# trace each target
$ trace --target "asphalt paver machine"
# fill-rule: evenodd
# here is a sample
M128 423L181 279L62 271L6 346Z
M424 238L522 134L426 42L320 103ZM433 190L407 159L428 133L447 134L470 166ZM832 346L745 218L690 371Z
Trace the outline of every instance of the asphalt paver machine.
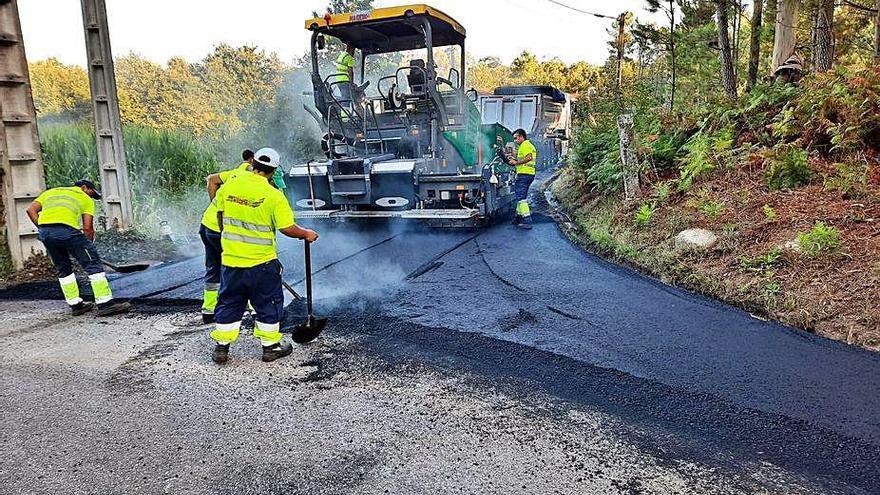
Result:
M323 16L307 20L305 27L311 31L311 75L313 108L305 101L306 110L315 118L324 133L321 144L325 159L292 166L287 176L288 192L299 218L330 219L367 218L397 218L422 221L435 226L461 226L480 225L510 213L513 201L513 173L502 155L512 147L510 130L499 124L482 124L474 90L465 91L465 28L443 12L426 5L410 5ZM359 66L353 81L341 81L332 61L347 45L354 46ZM460 67L449 67L447 75L439 75L434 49L457 47L460 55ZM380 58L389 69L365 78L365 67Z

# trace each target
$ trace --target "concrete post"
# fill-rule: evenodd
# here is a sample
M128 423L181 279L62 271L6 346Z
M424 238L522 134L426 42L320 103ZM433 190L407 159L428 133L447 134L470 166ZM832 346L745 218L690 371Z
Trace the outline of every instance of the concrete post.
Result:
M81 0L88 64L88 69L95 123L97 152L101 181L104 211L107 227L115 229L128 229L133 223L130 187L122 131L113 58L112 57L106 11L105 0Z
M0 5L0 165L2 169L2 204L4 212L4 232L15 269L21 268L25 260L35 252L42 252L43 246L37 239L37 230L26 214L27 207L45 188L43 169L36 122L36 115L31 90L24 44L16 0L1 0Z
M634 147L634 122L632 113L623 113L618 118L618 126L620 146L621 162L623 174L623 181L625 198L628 202L638 196L639 192L638 160Z

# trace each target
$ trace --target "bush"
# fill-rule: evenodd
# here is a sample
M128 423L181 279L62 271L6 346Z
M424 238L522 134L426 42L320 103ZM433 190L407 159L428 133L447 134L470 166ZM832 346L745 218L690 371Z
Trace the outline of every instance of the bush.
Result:
M826 226L823 222L817 221L810 231L805 233L799 233L797 239L804 254L808 256L817 256L829 253L837 250L841 244L839 231L833 227Z
M590 127L579 132L573 143L571 151L571 161L578 170L585 174L592 189L603 194L614 194L622 190L622 168L620 163L619 142L616 129L602 130Z
M642 227L647 226L650 222L656 209L656 205L654 205L647 203L643 203L634 216L634 224L638 227Z
M730 151L734 142L732 129L726 128L716 132L701 131L696 134L684 145L685 155L681 160L679 190L684 191L690 190L694 180L705 173L715 169L719 163L719 155Z
M774 209L766 204L762 206L762 211L767 221L771 222L776 221L777 215Z
M807 184L810 180L812 174L808 164L808 155L806 150L792 145L786 145L769 153L767 157L769 165L765 173L765 179L770 190L789 189L798 187Z
M670 183L666 181L656 184L654 189L654 193L656 198L658 202L662 203L667 201L671 193Z
M867 164L853 163L840 163L834 165L837 171L837 175L832 177L827 177L824 182L824 187L828 190L836 190L840 192L845 199L856 199L864 197L868 195L868 174L869 168Z
M687 141L687 135L679 132L677 133L662 133L656 136L647 148L648 159L653 166L659 170L672 168L676 166L677 161L681 154L681 148Z
M756 272L762 273L778 266L782 264L783 259L781 249L775 248L765 255L761 255L753 257L743 256L740 259L740 268L745 271Z
M720 200L707 200L700 204L699 208L702 213L706 215L709 219L713 220L717 218L721 213L724 210L725 202Z
M833 71L811 74L802 81L803 91L787 105L774 126L774 134L784 138L798 136L808 147L827 149L833 151L850 152L876 146L876 136L880 129L880 69L866 68L854 71L839 67Z

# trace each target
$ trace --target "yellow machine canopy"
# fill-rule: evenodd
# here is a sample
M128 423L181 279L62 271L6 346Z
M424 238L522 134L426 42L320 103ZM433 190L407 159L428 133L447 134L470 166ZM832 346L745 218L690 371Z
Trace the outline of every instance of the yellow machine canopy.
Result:
M463 44L466 36L465 29L455 20L443 12L424 4L417 4L327 15L306 20L305 28L317 33L335 37L347 44L351 44L365 54L373 54L426 48L425 34L422 29L426 20L429 25L433 47Z

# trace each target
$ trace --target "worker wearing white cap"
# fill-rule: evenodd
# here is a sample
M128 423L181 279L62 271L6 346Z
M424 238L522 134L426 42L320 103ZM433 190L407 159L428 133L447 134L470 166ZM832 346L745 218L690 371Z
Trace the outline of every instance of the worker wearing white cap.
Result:
M252 167L254 173L237 175L221 186L214 199L221 231L221 284L215 314L216 324L211 336L216 342L212 360L219 364L226 363L231 343L237 340L246 304L250 301L256 313L254 335L263 345L262 361L267 362L289 355L293 349L290 344L281 340L280 325L283 308L281 269L277 256L275 235L277 230L286 236L313 242L318 238L317 232L296 226L293 212L284 194L270 185L268 180L279 166L280 156L273 148L264 148L256 151Z

